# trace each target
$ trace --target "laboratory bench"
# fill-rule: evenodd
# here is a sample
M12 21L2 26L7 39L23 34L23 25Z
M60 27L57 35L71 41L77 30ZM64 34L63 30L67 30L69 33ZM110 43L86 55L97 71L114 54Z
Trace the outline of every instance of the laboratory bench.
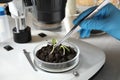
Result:
M100 68L100 69L94 76L89 79L90 80L120 80L120 41L112 37L106 33L99 35L92 35L88 38L81 39L78 32L75 32L75 33L71 35L71 37L79 40L92 45L95 46L100 49L104 51L106 57L104 65ZM63 36L64 35L70 30L73 25L72 22L73 18L65 18L66 21L63 22L64 26L62 26L62 29L58 30L49 31L43 30L36 30L32 24L32 20L31 17L27 17L29 18L27 24L28 25L30 26L32 30L31 32L40 32L40 31L53 33L60 34ZM15 26L14 21L13 19L9 18L10 25L11 29L11 34L12 32L12 28ZM39 40L35 41L34 40L38 38L35 36L34 36L32 41L36 46L36 42L39 42ZM1 80L3 79L4 80L3 76L1 74L0 76ZM32 44L31 41L30 43L26 43L26 45ZM11 54L13 52L7 52L7 54ZM4 74L5 77L5 71L3 72L0 71L0 72ZM13 74L9 75L11 74L7 75L6 74L6 78L8 75L9 77ZM15 80L14 79L15 75L14 77L13 75L11 79ZM16 47L16 50L14 50L20 52ZM22 66L18 64L17 66L21 66L18 68L22 67ZM20 56L18 59L22 59ZM27 62L22 62L24 63L29 62L25 61ZM10 67L8 66L8 68L12 68ZM29 70L26 68L25 66L26 70ZM23 72L24 74L24 71L20 71ZM7 41L8 43L10 42L8 41ZM20 45L25 45L23 44L22 44ZM13 45L14 47L16 46L14 45ZM3 63L4 65L6 64L4 63ZM1 64L0 64L1 66L3 65ZM80 80L78 79L77 79L75 80ZM1 51L0 53L2 53ZM18 56L17 54L16 56ZM21 75L20 73L19 75ZM16 77L15 79L17 79ZM20 79L22 80L22 78ZM28 79L27 77L26 79ZM37 78L35 79L37 80ZM67 27L64 27L65 26ZM15 57L15 54L14 55ZM7 64L6 65L7 67ZM6 72L7 74L7 71Z

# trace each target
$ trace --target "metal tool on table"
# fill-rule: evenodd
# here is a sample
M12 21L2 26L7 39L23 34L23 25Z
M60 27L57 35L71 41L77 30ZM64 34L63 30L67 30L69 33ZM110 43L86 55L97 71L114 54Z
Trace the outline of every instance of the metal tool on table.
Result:
M27 49L23 49L24 54L26 57L28 61L34 70L37 71L36 67L35 66L32 61L31 56L30 58L30 53L25 50Z
M96 9L87 15L83 18L77 23L76 23L70 31L59 41L58 42L55 46L57 46L63 42L70 37L71 34L77 27L83 20L88 19L92 17L101 9L111 1L108 0L104 0Z

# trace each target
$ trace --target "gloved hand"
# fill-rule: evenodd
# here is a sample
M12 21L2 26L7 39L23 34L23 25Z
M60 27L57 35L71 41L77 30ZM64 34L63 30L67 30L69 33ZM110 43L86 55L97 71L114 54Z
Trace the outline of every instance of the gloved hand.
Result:
M119 39L120 41L120 10L115 7L115 6L110 3L105 6L97 13L91 18L83 21L79 24L81 28L80 33L80 37L85 38L85 37L89 37L90 35L91 30L99 30L103 31L107 33L115 38ZM88 14L96 8L97 7L92 7L88 9L78 16L73 22L75 24L80 20L86 15Z

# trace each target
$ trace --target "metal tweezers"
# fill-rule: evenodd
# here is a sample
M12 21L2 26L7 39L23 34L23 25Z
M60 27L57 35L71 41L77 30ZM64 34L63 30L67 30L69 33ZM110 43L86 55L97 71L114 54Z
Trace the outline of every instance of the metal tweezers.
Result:
M64 42L65 40L69 38L71 34L77 27L83 20L88 19L92 17L101 9L106 5L111 2L108 0L104 0L96 9L87 15L79 21L78 20L78 24L77 22L70 31L58 42L55 46L57 46Z

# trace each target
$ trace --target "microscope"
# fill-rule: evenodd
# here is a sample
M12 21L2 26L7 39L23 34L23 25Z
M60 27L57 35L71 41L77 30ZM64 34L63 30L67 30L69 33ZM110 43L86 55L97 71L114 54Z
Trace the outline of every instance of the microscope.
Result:
M60 27L61 27L61 23L65 16L65 9L67 1L68 0L21 0L22 2L22 7L21 5L22 10L20 11L17 9L15 5L13 0L4 0L0 1L0 3L7 3L9 8L10 14L11 12L11 17L15 19L15 23L16 25L14 29L13 30L13 37L15 42L20 43L25 43L30 41L31 39L31 31L30 26L29 28L26 24L26 12L29 6L32 6L32 11L33 16L34 16L32 20L33 20L33 23L35 27L36 25L36 29L54 29Z
M30 26L29 28L26 24L26 10L27 8L26 7L32 4L25 4L25 0L22 0L22 4L21 9L23 10L20 11L18 10L13 1L14 0L0 0L0 3L6 3L9 9L9 11L11 15L12 19L13 17L15 21L15 27L13 29L13 38L16 43L26 43L30 41L31 41L31 31Z
M65 11L67 0L32 0L33 6L33 13L34 11L33 15L34 15L33 21L33 25L34 25L36 29L53 30L61 27L61 23L65 16Z

